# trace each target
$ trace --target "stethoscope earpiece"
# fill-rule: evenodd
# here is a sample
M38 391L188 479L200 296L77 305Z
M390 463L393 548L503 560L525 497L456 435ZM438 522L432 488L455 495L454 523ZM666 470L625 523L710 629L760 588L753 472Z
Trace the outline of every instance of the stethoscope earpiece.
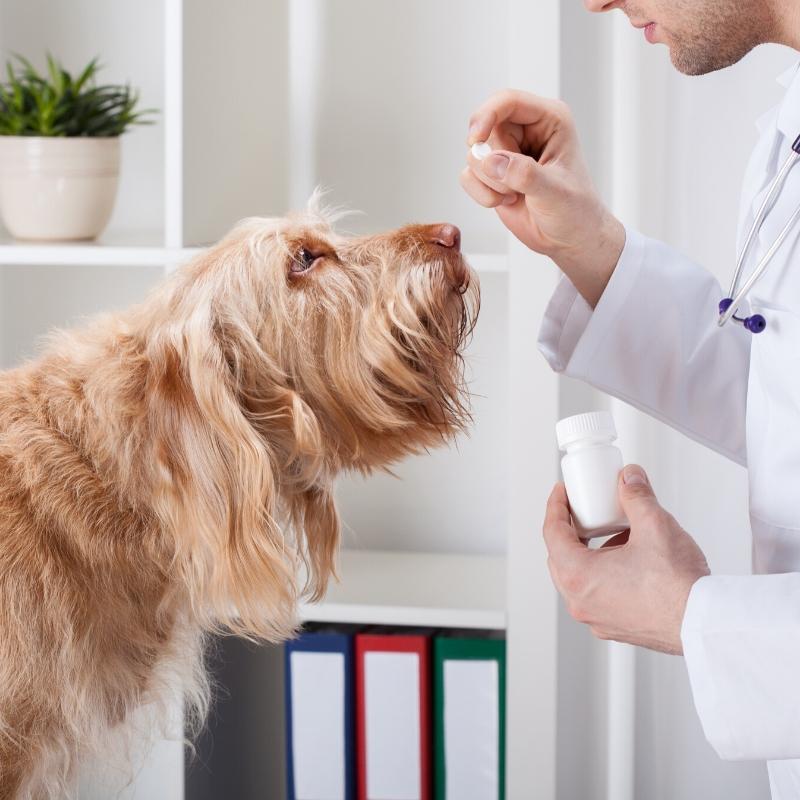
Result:
M743 318L737 316L733 313L730 318L744 326L749 331L754 334L760 333L764 331L766 327L766 320L762 315L758 314ZM732 298L725 298L719 302L719 314L721 318L728 310L733 302Z
M743 323L746 329L748 329L751 333L755 334L763 332L766 327L766 320L761 314L756 314L744 319Z

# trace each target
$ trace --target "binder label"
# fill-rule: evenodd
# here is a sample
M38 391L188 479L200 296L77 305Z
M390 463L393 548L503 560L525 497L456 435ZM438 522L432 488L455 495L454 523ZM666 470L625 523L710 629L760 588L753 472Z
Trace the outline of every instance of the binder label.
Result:
M293 719L292 738L295 800L345 800L345 659L343 653L293 651L290 656L292 678L291 687L291 699Z
M446 800L499 800L499 763L500 741L498 696L500 691L499 678L499 665L497 660L465 660L445 659L444 666L444 753L447 774L446 783Z
M370 651L364 655L364 681L366 722L366 760L367 794L369 800L421 800L420 773L420 662L418 653Z

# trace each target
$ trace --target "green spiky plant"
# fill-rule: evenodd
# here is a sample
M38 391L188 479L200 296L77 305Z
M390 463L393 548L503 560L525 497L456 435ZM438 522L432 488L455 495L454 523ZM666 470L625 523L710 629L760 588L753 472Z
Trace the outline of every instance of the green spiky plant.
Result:
M97 85L96 76L100 69L97 58L92 59L76 78L48 53L46 74L40 74L26 58L16 56L6 63L7 81L0 84L0 135L13 136L70 137L117 137L133 125L151 123L152 110L137 110L139 94L128 85Z

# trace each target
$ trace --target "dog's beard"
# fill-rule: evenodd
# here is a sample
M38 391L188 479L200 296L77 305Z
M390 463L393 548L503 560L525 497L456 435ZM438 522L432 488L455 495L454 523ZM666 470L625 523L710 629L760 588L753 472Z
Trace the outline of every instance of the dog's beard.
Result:
M409 271L409 295L415 318L404 325L392 324L392 334L399 346L398 358L412 371L422 378L424 389L416 398L417 404L412 403L411 408L422 424L446 438L463 429L470 421L464 366L463 351L472 333L477 317L479 298L475 280L466 273L464 282L456 287L448 274L453 268L443 261L416 266Z
M455 266L443 259L436 261L393 262L382 267L368 282L366 297L350 294L344 305L325 318L336 323L322 333L328 342L336 340L342 329L341 318L350 318L345 327L354 335L350 341L339 340L337 348L338 353L348 352L347 364L349 388L337 399L355 419L356 431L362 442L370 442L377 434L381 439L376 458L387 457L393 443L399 453L390 460L439 444L465 427L470 419L462 353L474 326L479 305L477 280L466 272L464 282L456 286L451 273ZM342 365L328 363L329 374L336 375Z

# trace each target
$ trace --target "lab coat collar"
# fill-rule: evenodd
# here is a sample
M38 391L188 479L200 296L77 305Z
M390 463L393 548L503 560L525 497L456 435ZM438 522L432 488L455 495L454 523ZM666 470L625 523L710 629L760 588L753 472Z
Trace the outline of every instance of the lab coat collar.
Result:
M783 87L788 89L790 85L791 85L800 66L800 61L797 61L784 71L776 78L776 82Z
M800 73L798 69L800 62L795 64L778 78L778 83L788 89L779 110L776 124L779 131L791 142L800 134Z
M784 100L780 105L771 108L757 118L755 125L759 134L763 134L768 129L777 122L778 128L786 135L793 121L789 117L789 111L784 111L789 101L789 91L798 76L800 61L795 63L776 78L776 82L787 90ZM792 136L792 140L800 131L800 126L793 126L798 130Z

